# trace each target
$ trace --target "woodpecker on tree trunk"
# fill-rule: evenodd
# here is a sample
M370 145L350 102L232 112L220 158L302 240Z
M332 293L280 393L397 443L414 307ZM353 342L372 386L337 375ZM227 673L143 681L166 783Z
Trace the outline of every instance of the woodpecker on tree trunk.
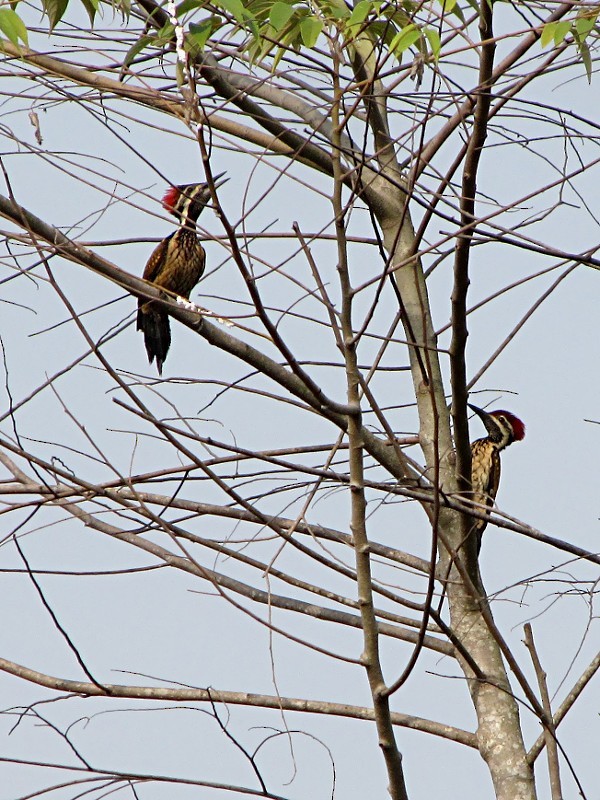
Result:
M525 425L521 420L511 413L503 410L497 410L489 413L473 405L468 404L471 409L481 418L488 432L488 436L477 440L471 444L472 464L471 482L472 488L472 500L482 506L492 507L498 490L501 469L500 452L515 441L521 441L525 435ZM487 524L487 519L478 519L473 521L477 537L477 552L481 547L482 535Z
M205 266L205 252L196 235L196 221L210 199L210 190L207 183L172 186L163 196L163 207L177 218L179 225L176 231L161 241L150 256L143 273L143 278L159 287L186 299L203 274ZM140 299L138 303L137 329L143 332L149 363L156 359L157 368L160 375L171 343L169 316L153 302ZM215 188L223 184L225 180L215 183ZM223 176L215 176L215 181Z

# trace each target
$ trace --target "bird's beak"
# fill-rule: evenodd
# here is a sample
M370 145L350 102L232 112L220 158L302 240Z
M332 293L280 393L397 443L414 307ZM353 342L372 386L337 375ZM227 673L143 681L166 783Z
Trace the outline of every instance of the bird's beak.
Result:
M219 180L227 173L223 172L214 176L213 177L214 188L216 189L223 185L224 184L230 179L228 178L224 178L223 180Z
M482 409L469 403L466 404L479 416L487 430L490 435L497 431L498 427L492 416Z

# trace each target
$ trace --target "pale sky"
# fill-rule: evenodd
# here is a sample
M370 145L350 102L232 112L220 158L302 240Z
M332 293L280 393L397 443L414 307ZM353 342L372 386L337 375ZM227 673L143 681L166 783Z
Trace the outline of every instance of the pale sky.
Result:
M115 683L196 686L370 705L368 686L362 667L334 660L274 633L214 595L212 588L190 575L164 568L129 575L39 575L46 599L98 680ZM169 184L203 179L198 147L181 125L167 121L177 136L158 130L162 118L134 106L131 120L110 111L108 127L97 104L94 116L73 101L42 107L45 89L12 80L4 87L1 156L17 201L46 221L87 243L134 238L140 242L99 248L97 252L139 276L156 242L174 228L158 202ZM598 552L598 427L600 389L596 269L578 265L541 304L475 386L474 402L511 410L525 421L528 436L504 454L499 508L549 535ZM498 624L531 682L536 681L523 642L523 623L531 621L554 701L557 705L598 648L592 599L598 572L594 565L574 563L567 553L489 525L484 540L480 566ZM208 707L76 698L34 706L37 713L68 734L73 746L93 767L259 786L247 761L219 729ZM333 790L331 758L335 761L335 798L386 797L386 776L373 724L340 718L220 705L220 718L249 751L280 730L300 731L267 740L256 759L271 791L288 798L330 798ZM112 477L86 439L89 434L122 473L133 474L178 463L169 448L149 436L152 428L112 402L125 398L90 356L19 410L16 424L24 447L100 483ZM480 190L499 204L519 202L519 209L497 220L565 252L580 253L598 243L597 165L562 190L561 207L529 229L522 223L559 202L558 188L536 200L527 196L539 187L597 158L597 141L572 140L564 151L558 132L533 117L521 123L514 115L499 121L529 138L541 157L492 133L482 162ZM183 379L161 390L201 435L259 450L335 441L334 428L306 412L247 393L221 390L252 371L173 321L173 343L162 377ZM219 195L231 222L246 219L236 230L241 247L246 234L267 230L291 234L296 220L303 232L332 231L329 180L297 165L269 189L284 159L272 157L270 166L216 138L211 170L231 176ZM15 404L85 351L85 343L38 266L35 279L24 274L2 284L0 326L10 394ZM3 516L0 578L4 599L0 620L0 657L59 677L86 679L38 597L11 540L17 513ZM305 361L340 361L323 307L302 290L312 276L295 239L258 238L249 244L253 267L259 276L274 268L259 284L267 305L284 311L280 330ZM154 566L157 560L46 508L25 524L20 542L33 569L84 572ZM485 800L494 797L487 770L476 751L398 726L396 730L411 800L441 796ZM85 268L53 258L50 266L73 304L96 338L127 319L132 323L102 350L115 369L155 378L133 320L135 300ZM29 714L18 723L13 709L58 695L0 672L0 737L2 756L74 766L80 763L63 738ZM408 683L393 698L393 709L475 731L476 719L463 681L450 659L425 651ZM565 269L561 267L507 292L469 317L468 370L472 377ZM505 244L473 247L469 305L558 262ZM369 536L427 559L430 533L422 510L370 491ZM598 678L560 728L561 741L590 799L597 792ZM191 299L223 316L249 313L247 291L222 242L206 242L208 272ZM359 659L363 639L358 631L273 608L271 623L347 658ZM596 106L597 82L589 86L580 64L570 75L549 74L528 98L586 115ZM242 551L312 581L354 598L356 589L343 576L325 577L289 546L267 541L238 545ZM408 372L387 370L373 381L377 396L398 433L414 433L417 424ZM74 778L73 774L0 761L0 800L15 800L45 786ZM286 477L272 476L271 483L237 484L245 494L272 491L259 505L264 512L294 518L306 497L301 486L293 496L280 491ZM447 257L428 280L435 325L440 330L449 322L452 260ZM348 532L349 498L339 491L323 493L308 519ZM228 536L237 542L260 532L225 520L199 516L186 522L189 530L204 537ZM375 246L351 245L350 263L356 285L379 275L382 263ZM138 798L209 798L216 792L191 786L147 784L136 787ZM404 571L377 564L377 579L419 601L424 584ZM311 246L333 299L338 297L335 242ZM381 642L387 680L401 673L413 647L395 640ZM344 402L343 371L312 364L306 367L327 393ZM383 337L398 307L390 285L385 286L370 332ZM205 566L246 581L251 573L237 563L203 554ZM184 495L201 502L225 502L221 491L200 481L185 488ZM355 236L373 236L366 210L357 202L349 232ZM149 387L139 393L161 417L177 416ZM199 221L204 235L223 236L217 216L208 208ZM432 243L457 227L449 220L433 220L427 238ZM404 347L394 343L383 362L386 367L407 365ZM382 339L363 340L358 362L370 364ZM521 709L527 745L540 733L538 721ZM44 143L38 150L28 115L35 107ZM58 55L58 40L39 36L31 44ZM373 299L373 285L357 299L357 317ZM4 245L0 281L14 274ZM578 794L564 764L565 800ZM274 580L273 592L309 599ZM269 381L253 379L241 384L276 392ZM2 437L15 439L10 417L0 424ZM440 154L435 168L447 167L456 149ZM277 359L266 339L247 339ZM472 439L485 434L478 419L471 420ZM64 788L46 796L60 799L78 796ZM266 620L267 608L242 603ZM351 552L339 549L335 555L351 565ZM174 548L162 534L152 534L151 540ZM110 100L106 107L126 111L127 105ZM539 800L551 796L543 778ZM157 484L156 492L169 493L175 487ZM448 332L440 335L440 348L448 347ZM318 313L321 326L306 319Z

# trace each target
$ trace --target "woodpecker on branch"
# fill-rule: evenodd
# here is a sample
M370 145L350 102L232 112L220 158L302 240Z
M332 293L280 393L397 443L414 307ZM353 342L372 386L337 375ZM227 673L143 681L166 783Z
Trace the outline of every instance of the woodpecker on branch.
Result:
M511 413L503 410L494 411L489 413L473 405L468 404L471 409L481 418L488 432L488 436L477 440L471 444L472 464L471 482L473 491L472 499L475 503L492 508L499 485L501 468L500 451L516 441L521 441L525 435L525 425L521 420ZM477 552L481 547L482 535L487 524L487 519L478 519L473 522L478 541Z
M143 278L168 291L186 299L203 274L205 266L205 252L196 235L196 220L211 198L208 183L172 186L163 196L163 207L179 221L178 229L159 243L151 255L144 270ZM170 327L168 314L151 301L139 299L138 304L137 329L143 332L149 363L156 359L157 368L160 375L171 343ZM214 184L216 188L223 184L224 180ZM214 177L216 181L222 177L222 173Z

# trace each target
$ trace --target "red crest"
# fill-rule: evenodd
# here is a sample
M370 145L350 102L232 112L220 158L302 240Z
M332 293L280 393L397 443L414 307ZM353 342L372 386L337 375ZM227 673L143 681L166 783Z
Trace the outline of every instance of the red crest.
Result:
M170 187L165 193L162 201L163 207L167 212L173 213L175 207L179 197L180 193L179 189L176 187Z

